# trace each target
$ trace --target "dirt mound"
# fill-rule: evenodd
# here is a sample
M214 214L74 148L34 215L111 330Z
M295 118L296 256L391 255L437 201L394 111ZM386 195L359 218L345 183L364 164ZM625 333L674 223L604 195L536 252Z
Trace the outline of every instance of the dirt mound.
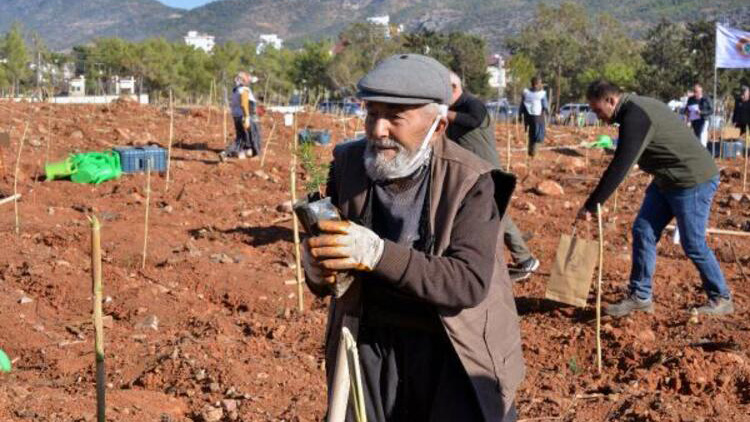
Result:
M120 102L107 106L67 106L0 103L0 130L12 132L11 149L3 151L6 167L12 168L20 134L31 116L19 174L21 234L14 235L13 205L0 206L0 313L0 345L14 361L14 370L0 381L0 421L89 421L94 416L93 329L90 317L91 302L87 213L95 213L103 222L102 236L104 281L109 418L118 421L197 421L201 420L286 421L320 421L325 411L324 367L321 355L327 304L305 293L306 312L298 313L291 225L285 202L289 200L290 128L283 126L283 116L269 112L261 121L268 156L261 171L259 159L220 163L217 154L223 147L221 114L215 109L202 108L176 112L170 189L162 175L154 175L147 266L141 270L145 200L145 175L130 175L96 186L43 181L43 164L77 152L108 149L120 145L150 143L167 146L169 114L162 108ZM597 375L594 363L594 313L591 308L576 310L541 300L559 234L568 230L576 211L610 158L597 150L585 155L586 169L562 150L543 149L536 158L527 162L522 152L522 132L513 126L497 126L497 138L503 164L510 132L513 168L520 180L510 212L522 230L534 233L530 246L543 263L539 273L515 287L529 371L516 401L522 418L629 421L747 420L750 398L748 286L737 266L750 264L750 239L711 236L739 308L735 316L689 322L688 307L703 300L698 276L677 245L662 241L655 285L656 315L603 321L604 373ZM649 177L636 171L619 190L616 214L613 201L608 204L604 301L616 300L629 272L629 229ZM741 162L721 162L725 167L712 218L711 227L737 230L750 220L746 205L729 197L741 187ZM334 145L362 129L361 121L329 115L301 113L300 126L332 130ZM593 132L551 127L549 145L569 146L593 136ZM553 181L566 192L561 196L537 196L532 189L544 181ZM12 173L0 179L0 193L13 192ZM331 146L317 148L321 157L330 158Z

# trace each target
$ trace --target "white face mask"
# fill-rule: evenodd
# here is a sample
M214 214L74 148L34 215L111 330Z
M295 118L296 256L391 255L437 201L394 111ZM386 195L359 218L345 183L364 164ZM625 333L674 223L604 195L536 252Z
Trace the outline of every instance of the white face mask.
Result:
M373 142L369 141L365 152L365 166L368 176L375 181L393 180L408 177L414 173L429 161L432 149L430 142L442 117L447 116L448 106L440 104L438 113L430 128L416 151L409 153L404 146L394 140L390 139L381 142L386 144L384 146L399 148L396 156L389 160L385 160L380 157L375 150Z

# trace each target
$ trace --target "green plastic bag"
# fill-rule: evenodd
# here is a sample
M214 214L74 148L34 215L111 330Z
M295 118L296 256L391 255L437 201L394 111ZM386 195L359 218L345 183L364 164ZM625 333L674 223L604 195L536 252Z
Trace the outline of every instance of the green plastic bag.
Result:
M71 176L71 180L76 183L88 183L99 184L106 181L119 178L122 173L119 154L109 151L104 153L96 152L77 154L73 155L72 159L76 170Z

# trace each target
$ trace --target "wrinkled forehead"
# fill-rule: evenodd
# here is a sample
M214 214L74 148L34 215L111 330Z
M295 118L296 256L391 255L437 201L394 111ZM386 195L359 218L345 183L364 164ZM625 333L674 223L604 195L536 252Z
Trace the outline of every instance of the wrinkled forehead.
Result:
M398 104L369 101L365 102L365 107L368 113L384 113L395 114L419 109L425 106L425 104Z

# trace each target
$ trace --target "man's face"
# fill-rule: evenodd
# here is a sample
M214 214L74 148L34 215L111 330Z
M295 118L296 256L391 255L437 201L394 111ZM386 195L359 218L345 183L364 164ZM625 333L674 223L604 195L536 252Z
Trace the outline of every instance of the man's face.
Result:
M741 99L744 101L746 101L750 100L750 90L743 90L741 95Z
M589 100L589 104L592 112L596 114L600 120L607 123L611 123L614 118L614 113L617 102L619 98L616 96L608 96L604 98L596 100Z
M694 87L694 94L696 98L701 98L703 95L703 90L701 86L697 85L695 86Z
M368 154L372 154L376 166L383 167L386 174L389 169L396 171L404 164L417 152L436 117L436 111L431 105L401 105L373 102L368 102L366 106L367 112L365 127L368 144ZM441 134L445 127L445 120L441 119L435 132L433 139Z
M533 90L535 91L539 91L542 89L543 85L541 81L538 81L532 85Z

